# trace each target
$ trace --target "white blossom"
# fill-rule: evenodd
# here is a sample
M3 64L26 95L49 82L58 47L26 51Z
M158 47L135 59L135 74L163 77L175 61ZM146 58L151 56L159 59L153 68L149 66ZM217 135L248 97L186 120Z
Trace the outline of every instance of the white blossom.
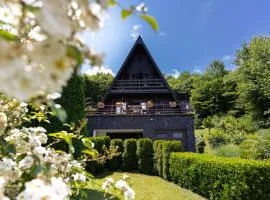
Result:
M52 0L46 0L41 10L37 15L37 19L42 28L47 32L52 35L52 36L61 38L62 37L66 38L71 36L72 30L72 23L68 15L68 11L67 6L69 2L68 0L56 0L58 1Z
M72 175L74 180L76 181L85 182L86 180L86 176L83 174L81 173L77 173Z
M124 194L125 200L134 200L135 198L135 194L134 190L129 187L125 189L127 190L124 191Z
M45 182L44 180L38 179L34 179L31 181L26 183L25 186L25 190L21 193L19 195L16 200L40 200L44 199L49 200L63 200L68 197L69 193L69 189L66 183L60 178L51 177L50 183Z
M28 169L33 165L34 161L33 157L31 156L26 156L26 157L22 159L19 163L19 168L22 169Z
M112 178L105 178L105 180L102 185L102 189L105 190L106 193L113 185L114 181Z
M7 118L6 114L2 112L0 112L0 134L1 136L4 132L7 126L8 119Z

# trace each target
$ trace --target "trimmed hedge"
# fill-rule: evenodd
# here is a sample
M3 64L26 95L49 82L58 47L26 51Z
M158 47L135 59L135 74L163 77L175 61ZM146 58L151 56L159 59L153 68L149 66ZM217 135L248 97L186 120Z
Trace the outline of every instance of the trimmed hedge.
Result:
M153 172L153 144L151 139L146 138L142 138L137 140L137 153L136 151L138 162L138 168L141 173L150 174L154 173Z
M169 159L170 161L170 154L173 152L178 152L182 151L181 141L167 141L163 143L162 150L162 178L167 179L165 180L170 180L169 168L170 166Z
M169 179L169 163L170 153L173 152L178 152L182 151L182 146L180 141L172 141L159 140L155 141L153 146L154 152L154 170L156 174L165 179Z
M119 152L119 155L113 157L112 159L108 160L107 165L107 167L111 170L115 170L113 171L121 169L122 163L122 154L124 149L123 147L123 143L122 139L112 139L110 143L110 146L113 146L118 148L117 151L118 154Z
M101 154L105 153L104 152L103 147L104 146L107 148L109 148L110 144L110 137L106 136L97 136L99 137L95 137L91 138L91 140L95 145L94 144L94 149L95 149Z
M252 160L248 160L236 158L229 158L217 157L193 153L172 153L170 160L170 173L172 180L181 186L192 190L208 198L213 199L270 199L270 162Z
M123 170L127 171L136 170L137 168L137 158L136 154L137 144L136 146L137 140L135 139L126 139L124 142L124 151L122 157L123 161L123 165L122 166Z
M163 143L166 141L158 140L156 141L155 141L153 146L154 152L154 168L155 174L160 176L161 178L162 176L163 166L162 162L163 164L163 158L162 160L163 155L162 153Z

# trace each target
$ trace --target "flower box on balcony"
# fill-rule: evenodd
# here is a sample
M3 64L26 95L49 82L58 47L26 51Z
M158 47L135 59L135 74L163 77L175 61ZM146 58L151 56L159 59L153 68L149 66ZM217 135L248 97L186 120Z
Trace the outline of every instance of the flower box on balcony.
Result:
M97 106L99 107L97 108L104 108L105 106L106 105L102 102L98 102Z
M177 105L175 101L170 101L169 104L170 107L176 107L176 105Z
M149 108L152 108L153 106L153 105L152 101L148 101L146 105L148 109Z

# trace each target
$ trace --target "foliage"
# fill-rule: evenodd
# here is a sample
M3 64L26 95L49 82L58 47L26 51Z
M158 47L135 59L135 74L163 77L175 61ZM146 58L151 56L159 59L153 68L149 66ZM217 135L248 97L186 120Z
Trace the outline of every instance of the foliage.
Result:
M161 159L161 146L160 144L164 141L162 140L155 140L153 143L153 148L154 158L154 162L153 166L154 168L154 174L157 174L158 176L159 172L160 171L162 170L160 168L159 170Z
M259 148L258 141L258 137L255 135L249 135L251 136L246 136L245 140L239 145L240 149L240 153L241 153L240 157L242 158L249 159L258 159L259 157L259 153L257 149L258 146Z
M111 84L113 80L113 76L110 74L99 73L95 75L89 75L85 74L81 77L83 78L85 95L87 99L87 101L91 104L95 104L95 106L98 102L103 101L103 97L104 97L106 92Z
M108 136L100 136L98 137L92 137L91 140L94 144L94 149L95 149L101 154L105 153L104 152L104 147L107 148L109 148L110 144L110 137Z
M189 72L188 71L184 71L178 77L170 76L172 75L166 76L166 79L169 85L175 93L186 93L189 97L191 94L191 90L193 87L193 80L195 79L192 77L196 75L193 75Z
M153 172L153 144L151 139L146 138L142 138L137 140L137 153L136 151L138 162L138 170L142 173L148 174L152 174Z
M158 140L156 141L155 141L153 146L154 154L154 170L156 174L165 179L169 179L169 161L170 153L173 152L177 152L182 151L182 146L180 141L170 141L162 140Z
M113 146L117 148L117 153L119 153L119 155L114 156L114 157L109 160L108 159L107 165L110 170L115 170L113 171L119 170L121 169L122 163L122 154L124 150L123 146L123 142L122 139L112 139L110 142L110 146Z
M238 81L237 92L239 96L237 103L243 107L247 113L249 113L257 123L264 127L269 127L269 120L270 112L269 114L270 100L270 79L269 81L270 73L270 37L254 37L248 44L244 43L241 49L237 51L236 58L236 63L238 67L237 71L238 73Z
M218 117L216 116L210 119L212 124L213 124L216 131L209 134L208 139L210 144L212 148L215 148L221 145L229 144L230 143L239 145L239 144L245 140L246 135L254 133L257 129L249 115L243 116L239 118L236 118L232 116L228 115L226 116Z
M155 171L158 176L162 177L163 169L163 147L164 141L162 140L157 140L159 141L155 141L154 146L155 144L154 149L154 165Z
M191 96L192 104L197 113L199 113L200 117L201 118L220 113L226 113L231 106L231 99L229 96L225 96L224 93L227 92L227 88L226 88L223 80L228 72L225 68L225 64L217 60L215 60L209 65L204 74L196 78L193 82L193 88L191 91Z
M258 156L258 158L263 159L268 158L269 160L270 154L270 129L262 129L256 133L258 139L257 140L256 149Z
M177 183L181 186L189 189L210 199L270 199L270 188L268 187L270 183L270 162L249 160L234 158L225 158L199 154L189 153L172 153L170 160L170 173L173 181Z
M169 179L171 178L169 172L170 165L169 161L171 153L174 152L178 152L182 151L182 146L180 141L167 141L163 143L162 152L163 156L162 157L162 177L167 180L171 180Z
M137 143L136 139L126 139L124 142L124 151L122 157L123 164L122 166L123 170L127 171L136 170L138 167L138 162L136 154L137 148Z
M240 147L238 145L232 144L228 144L226 145L222 145L216 148L213 152L213 154L217 156L228 157L240 157L241 152L240 151Z

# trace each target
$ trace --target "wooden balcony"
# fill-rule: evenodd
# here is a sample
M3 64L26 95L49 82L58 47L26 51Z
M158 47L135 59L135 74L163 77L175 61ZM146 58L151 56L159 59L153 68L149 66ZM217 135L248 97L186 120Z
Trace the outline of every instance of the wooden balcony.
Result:
M143 92L151 92L149 93L157 92L164 93L169 92L168 88L166 86L163 81L164 80L158 79L139 79L135 80L119 80L115 81L111 89L111 92L114 93L122 93Z
M136 105L127 105L119 107L120 106L112 105L104 105L103 108L98 108L98 106L96 105L89 105L87 108L87 114L88 116L95 115L179 115L193 112L189 105L172 107L168 104L154 104L154 106L150 108L144 107L146 106Z

